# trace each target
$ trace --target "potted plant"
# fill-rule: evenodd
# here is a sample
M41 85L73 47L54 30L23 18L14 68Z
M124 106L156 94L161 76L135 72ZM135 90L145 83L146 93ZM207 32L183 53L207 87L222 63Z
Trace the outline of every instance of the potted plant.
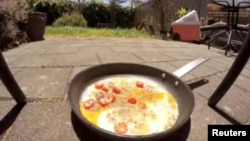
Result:
M40 0L28 0L31 12L29 14L27 28L27 34L32 42L33 41L43 40L44 39L43 35L44 36L46 26L47 18L47 13L41 12L37 12L35 8L38 4L43 4L48 1Z

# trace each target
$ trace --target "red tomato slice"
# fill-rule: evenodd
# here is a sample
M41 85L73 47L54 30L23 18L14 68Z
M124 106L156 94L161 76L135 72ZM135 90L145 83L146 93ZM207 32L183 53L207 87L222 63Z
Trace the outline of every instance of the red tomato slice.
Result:
M116 133L121 135L125 134L128 130L128 127L126 123L122 122L118 123L114 126L114 129Z
M115 102L116 98L115 95L110 95L107 97L107 101L110 103L111 103Z
M113 93L118 94L122 93L121 92L121 90L119 88L115 87L112 89Z
M104 97L98 99L98 103L103 107L108 105L109 103L108 99Z
M138 82L137 80L136 85L138 88L143 88L144 87L144 83L139 81Z
M104 85L101 83L96 83L95 86L96 89L101 89Z
M84 107L85 109L89 109L93 107L94 105L94 100L93 99L89 99L84 102Z
M107 87L103 86L101 89L102 91L107 92L109 91Z
M136 98L130 98L126 101L131 104L136 104L137 102Z
M142 109L146 109L146 104L144 103L139 103L138 106Z

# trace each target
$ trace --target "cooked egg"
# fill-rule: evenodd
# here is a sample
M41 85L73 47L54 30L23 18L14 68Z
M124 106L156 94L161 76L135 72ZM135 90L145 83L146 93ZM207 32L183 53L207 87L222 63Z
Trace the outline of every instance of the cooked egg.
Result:
M81 111L84 117L89 121L95 125L101 128L111 132L116 132L115 126L119 123L126 124L126 129L127 131L123 134L130 135L146 135L159 132L164 131L172 127L175 123L177 119L178 115L178 106L176 101L174 97L165 90L163 89L161 85L156 83L152 80L141 77L136 77L127 75L123 77L115 77L103 79L101 82L105 84L106 83L111 81L115 83L115 86L123 87L125 91L120 94L116 95L116 101L107 106L103 107L99 107L95 109L93 105L92 111L84 108L83 103L86 99L93 98L94 100L93 92L95 89L94 84L89 86L83 93L80 101ZM144 82L145 85L143 89L135 86L136 81ZM131 97L137 100L135 103L127 103L127 99ZM113 91L107 91L105 95L111 95ZM141 103L145 104L145 108L140 106ZM98 105L98 101L94 105Z

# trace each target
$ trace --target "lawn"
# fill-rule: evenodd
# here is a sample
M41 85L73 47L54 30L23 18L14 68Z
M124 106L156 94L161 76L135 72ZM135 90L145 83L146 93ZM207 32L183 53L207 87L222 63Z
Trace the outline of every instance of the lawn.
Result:
M145 31L140 31L134 28L130 29L109 29L101 28L103 29L91 28L73 27L57 27L47 26L46 29L45 33L45 37L118 37L137 38L154 38L154 36Z

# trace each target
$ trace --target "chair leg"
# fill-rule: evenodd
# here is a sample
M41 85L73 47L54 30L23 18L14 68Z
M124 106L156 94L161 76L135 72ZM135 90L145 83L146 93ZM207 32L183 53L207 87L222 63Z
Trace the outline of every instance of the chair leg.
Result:
M226 93L234 83L236 79L237 79L241 72L244 68L248 61L250 56L250 46L249 48L250 42L250 29L249 32L247 36L246 40L245 40L243 45L239 52L239 53L232 65L228 72L221 83L220 84L216 89L210 98L209 97L208 104L209 106L214 107Z
M231 39L232 41L232 30L229 30L229 35L226 47L225 52L225 56L227 56L227 52L230 51L231 47L232 49Z
M217 40L217 36L218 37L228 32L226 31L228 30L225 30L221 31L215 34L208 42L208 49L210 49L211 44L216 38Z
M27 103L27 102L26 98L24 94L15 80L7 65L3 56L0 50L0 78L1 78L3 83L6 87L9 92L18 104L23 105Z

